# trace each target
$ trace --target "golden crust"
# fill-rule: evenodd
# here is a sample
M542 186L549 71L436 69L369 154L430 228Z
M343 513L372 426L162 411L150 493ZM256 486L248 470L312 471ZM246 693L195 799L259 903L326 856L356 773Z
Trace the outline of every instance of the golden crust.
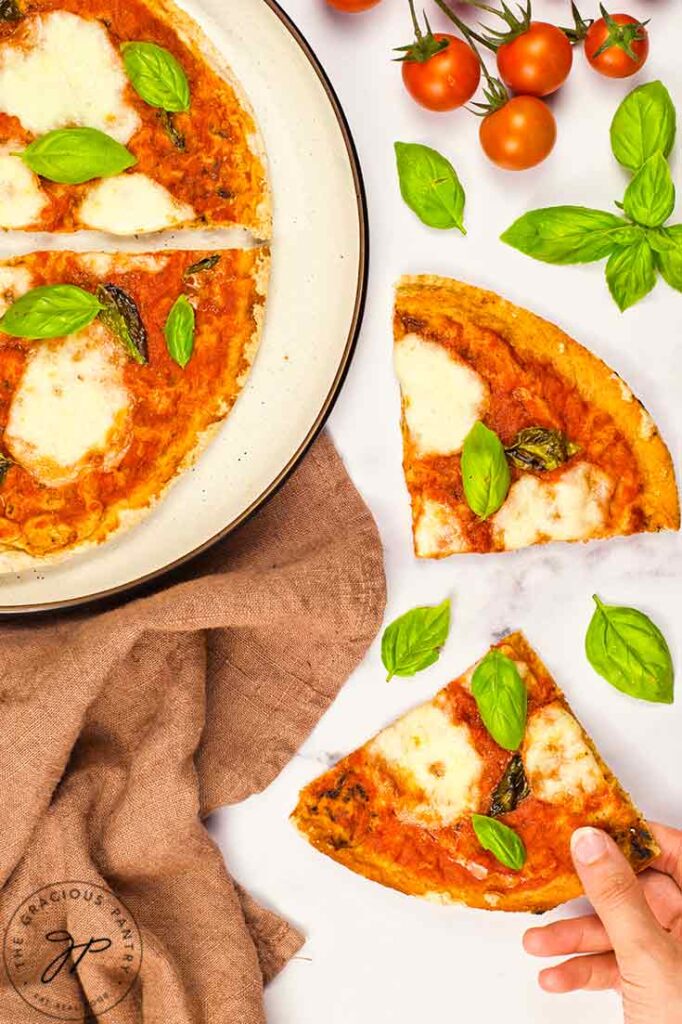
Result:
M402 892L445 904L460 903L486 910L543 912L583 893L570 859L569 844L573 829L584 824L603 828L611 833L635 871L642 871L660 852L642 816L599 755L592 740L578 722L583 742L593 754L602 779L598 793L574 806L550 805L532 795L504 819L524 837L529 853L528 866L520 876L502 869L473 845L452 848L452 834L463 836L467 826L456 822L447 829L414 830L410 823L409 792L393 777L387 803L382 803L380 786L385 784L386 767L371 749L373 739L302 790L298 805L290 818L316 849L361 875ZM529 707L536 710L559 705L575 718L564 696L522 634L514 633L496 644L508 656L528 667ZM437 694L435 701L443 708L456 692L462 695L469 672ZM456 857L460 855L483 862L484 874L457 874ZM500 750L486 734L475 733L477 747L488 744L488 761L493 761ZM374 781L383 775L384 779L377 788ZM499 769L492 764L492 779ZM484 802L478 810L487 812Z
M585 401L607 413L630 444L644 483L642 506L648 531L680 528L679 500L671 456L648 412L616 373L601 360L575 341L559 328L529 311L515 305L496 294L455 280L432 275L404 276L397 286L396 307L398 314L428 317L429 312L450 315L494 332L512 346L517 353L547 362L567 381Z

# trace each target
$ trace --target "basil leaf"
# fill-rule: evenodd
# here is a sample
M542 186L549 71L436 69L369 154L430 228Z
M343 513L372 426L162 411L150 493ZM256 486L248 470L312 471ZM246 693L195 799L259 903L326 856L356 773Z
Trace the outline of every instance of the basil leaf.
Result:
M147 42L126 42L121 47L125 69L132 86L141 98L152 107L156 107L171 113L188 111L190 104L190 90L186 74L177 59L167 50L155 44Z
M16 0L0 0L0 22L15 22L20 20L25 16Z
M561 265L584 263L596 261L608 256L618 245L624 245L637 238L642 231L615 214L578 206L560 206L538 209L524 214L501 235L501 241L540 261Z
M419 144L396 142L395 147L401 194L405 202L426 225L442 230L456 228L464 234L463 217L465 202L465 194L455 169L449 161L434 149Z
M171 357L183 370L187 365L193 353L195 328L195 310L185 295L181 294L171 308L165 327L165 336L167 348Z
M87 127L76 127L51 131L32 142L20 155L24 163L35 173L53 182L72 184L79 184L95 179L116 175L136 164L138 160L128 149L106 134L96 129Z
M649 227L657 227L663 224L672 214L675 204L675 188L667 161L660 151L647 160L629 184L624 197L623 206L625 213L639 224Z
M3 484L8 471L14 463L11 459L0 453L0 487Z
M609 289L620 310L624 311L639 301L651 291L656 283L656 268L653 251L644 236L640 241L625 248L617 249L610 257L606 266L606 277Z
M676 290L682 291L682 225L673 225L658 232L649 232L649 238L650 244L656 254L655 258L657 266L666 282Z
M594 599L597 606L587 631L585 645L587 657L595 671L617 689L633 697L651 702L671 704L674 699L674 671L671 654L663 634L645 614L634 608L604 605L595 594Z
M672 149L676 130L676 111L668 91L659 80L638 87L631 91L618 108L611 124L610 134L613 153L620 164L636 172L647 160L658 151L666 158Z
M93 321L102 307L94 295L74 285L62 284L36 287L23 295L9 307L0 319L0 331L15 337L38 340L60 337L79 331Z
M524 470L533 470L550 471L562 465L580 450L580 446L572 442L560 431L556 429L537 427L529 427L519 431L511 445L505 448L506 455L515 467Z
M221 260L221 254L214 254L214 255L201 259L188 267L183 274L185 280L197 274L213 269Z
M450 600L447 599L437 606L425 606L414 608L393 621L385 630L382 639L381 650L382 662L387 671L387 682L395 676L405 677L411 676L435 663L438 659L449 634L451 611Z
M489 733L499 746L510 751L516 751L521 745L525 731L527 712L527 690L515 663L495 647L483 658L472 675L471 691L476 701L479 713Z
M512 870L520 871L525 864L527 857L526 850L522 840L515 831L494 818L473 813L472 820L474 831L482 847L491 853L501 863Z
M510 761L492 796L489 816L493 817L514 811L519 803L530 795L530 789L528 784L522 759L519 754L515 754Z
M173 114L165 110L160 110L159 117L161 122L170 140L178 151L183 152L186 150L186 139L183 133L177 127Z
M102 307L98 315L100 321L112 331L123 344L127 352L140 365L148 363L148 352L147 333L136 304L130 295L121 288L111 283L98 286L97 295Z
M466 500L470 508L482 519L486 519L500 508L507 496L511 481L511 474L502 443L495 433L487 428L482 422L478 421L466 437L462 451L461 462L462 481Z

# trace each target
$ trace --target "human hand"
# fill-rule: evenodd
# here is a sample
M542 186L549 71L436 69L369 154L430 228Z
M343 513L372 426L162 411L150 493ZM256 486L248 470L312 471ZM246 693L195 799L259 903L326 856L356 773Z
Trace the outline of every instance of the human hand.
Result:
M625 1024L682 1024L682 832L662 825L651 825L652 830L663 853L637 878L613 841L602 831L590 828L577 829L572 838L572 853L575 867L596 914L555 922L543 927L529 929L524 936L524 948L535 956L564 956L568 954L581 954L540 972L539 983L549 993L564 993L582 989L587 990L615 989L622 994Z

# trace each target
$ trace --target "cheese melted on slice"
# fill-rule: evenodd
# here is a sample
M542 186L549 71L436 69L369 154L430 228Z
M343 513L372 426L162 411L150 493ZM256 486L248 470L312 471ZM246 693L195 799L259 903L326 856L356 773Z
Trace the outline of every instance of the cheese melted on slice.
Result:
M29 227L38 222L41 214L49 199L40 186L40 179L23 163L21 159L11 153L24 148L20 142L0 149L0 228L8 229Z
M157 231L193 221L197 216L191 206L176 201L163 186L141 173L134 173L103 179L89 189L79 211L80 221L87 227L115 234L133 234Z
M592 751L585 740L580 725L561 704L555 703L538 710L529 717L522 753L526 773L532 793L541 800L551 803L562 803L594 793L605 785L604 775Z
M405 419L418 455L439 454L446 455L460 451L467 435L476 421L481 418L488 394L484 381L474 370L442 346L413 334L408 334L395 345L394 360L403 398Z
M414 535L416 556L424 558L440 557L469 551L469 544L462 531L453 508L446 504L427 497L422 503L415 526Z
M455 723L436 703L429 703L415 709L379 734L369 745L370 752L381 757L424 797L415 804L398 810L404 820L415 820L418 824L444 826L452 824L465 813L477 809L479 805L479 784L483 769L483 762L472 741L468 725Z
M491 520L495 539L507 550L525 547L539 542L557 540L565 541L586 540L600 533L606 522L609 500L613 491L613 481L602 470L586 462L580 462L565 472L557 481L546 481L528 473L513 484L502 508Z
M124 357L103 326L95 323L83 331L65 338L34 343L18 387L13 397L3 441L10 455L41 483L48 486L59 486L75 481L84 469L95 466L108 470L114 468L124 456L131 439L131 397L124 384L123 373Z
M134 107L125 100L125 92L128 82L120 55L115 51L104 25L94 19L88 20L63 10L26 18L19 30L18 44L7 43L0 48L0 110L19 119L24 128L37 136L65 126L87 126L99 129L126 144L141 124Z

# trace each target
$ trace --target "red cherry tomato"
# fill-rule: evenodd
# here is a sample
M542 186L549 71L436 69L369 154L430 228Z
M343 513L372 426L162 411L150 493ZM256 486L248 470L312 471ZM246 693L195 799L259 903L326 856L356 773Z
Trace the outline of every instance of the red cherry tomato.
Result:
M542 22L532 22L527 30L499 48L497 55L497 64L500 75L505 84L515 92L526 95L545 96L555 92L567 78L572 66L572 47L565 33L554 25Z
M498 166L508 170L524 170L539 164L550 154L556 139L556 122L549 108L542 100L532 96L516 96L507 101L502 107L486 116L481 123L479 135L482 148L491 161Z
M612 78L624 78L629 77L639 71L647 60L649 49L649 37L646 27L635 18L625 14L612 14L595 21L589 29L585 39L585 54L590 65L602 75Z
M454 35L437 33L432 38L437 42L447 41L447 46L425 60L405 59L402 64L402 75L405 86L412 97L422 106L433 111L449 111L462 106L469 101L478 88L481 71L478 59L469 45Z
M377 5L382 0L326 0L327 4L337 10L349 13L359 13L369 9Z

